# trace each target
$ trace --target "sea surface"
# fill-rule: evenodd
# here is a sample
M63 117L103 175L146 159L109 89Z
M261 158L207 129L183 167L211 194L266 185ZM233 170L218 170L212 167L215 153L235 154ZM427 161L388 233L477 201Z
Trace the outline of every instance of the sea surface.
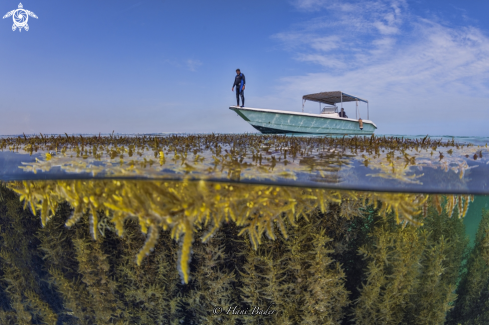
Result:
M370 137L231 134L111 134L14 135L0 137L0 324L489 324L489 138L475 137L379 135Z

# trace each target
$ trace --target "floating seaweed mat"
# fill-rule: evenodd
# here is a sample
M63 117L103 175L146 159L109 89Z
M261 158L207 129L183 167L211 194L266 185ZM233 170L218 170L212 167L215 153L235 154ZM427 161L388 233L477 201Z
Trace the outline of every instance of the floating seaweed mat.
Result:
M78 176L103 178L108 177L161 179L181 180L185 178L226 181L252 181L278 184L335 187L363 190L367 189L396 191L435 192L449 189L455 193L463 192L480 193L487 190L474 179L465 176L471 169L479 167L479 172L489 164L487 147L449 141L433 140L428 137L421 139L407 139L395 137L351 137L347 138L238 135L200 135L153 137L108 137L58 136L46 136L8 138L1 141L0 149L27 154L38 153L35 162L23 162L21 167L26 173L16 175L15 180L36 177L30 173L51 172L50 178L56 178L58 172L73 178Z
M111 148L115 150L119 147L132 147L134 154L142 148L165 148L174 149L180 152L190 151L204 147L219 150L219 146L229 146L236 151L245 148L254 148L267 147L276 148L281 147L292 153L327 146L343 147L355 150L359 149L402 150L412 149L419 150L429 150L435 151L440 147L453 147L457 149L474 145L457 143L454 139L447 141L440 139L433 139L428 136L422 138L413 138L377 136L373 135L369 137L362 136L344 137L294 137L274 135L239 134L208 134L186 135L152 136L120 136L116 135L104 136L81 136L69 135L65 133L65 136L59 135L46 136L42 135L10 137L2 138L0 142L0 150L22 150L33 152L40 150L60 150L72 148L79 148L78 152L82 155L86 152L82 148L96 148L96 152L103 154L103 149Z
M140 265L145 255L149 254L155 245L161 231L170 231L171 238L180 243L178 267L184 284L189 282L189 265L193 240L197 239L205 243L214 235L224 223L233 223L240 229L239 235L247 235L253 248L257 250L264 236L274 240L279 232L286 240L290 227L297 227L297 222L318 210L324 213L333 205L340 206L339 217L348 219L360 215L360 211L371 205L383 218L392 214L398 224L422 225L427 212L427 203L430 199L439 210L447 206L451 215L455 206L459 206L459 217L463 217L473 196L447 196L449 204L438 195L431 195L407 193L345 191L338 190L231 183L222 183L198 181L116 180L44 180L42 181L16 181L7 183L7 187L19 194L25 208L30 208L34 215L39 214L44 227L53 216L59 204L65 201L73 208L73 212L66 222L66 227L71 227L81 219L84 214L89 214L92 235L95 241L110 223L119 236L124 236L124 225L127 218L137 219L142 232L147 236L146 242L136 257L136 263ZM201 237L195 238L197 232L203 233Z

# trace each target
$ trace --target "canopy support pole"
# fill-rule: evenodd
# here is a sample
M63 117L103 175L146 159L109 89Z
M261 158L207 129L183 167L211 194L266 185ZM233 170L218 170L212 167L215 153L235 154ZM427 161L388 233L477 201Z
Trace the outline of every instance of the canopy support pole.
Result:
M367 100L367 118L369 121L369 104Z
M356 102L356 119L360 118L359 117L361 118L358 106L358 100L354 101Z
M339 93L341 93L340 98L341 96L341 108L343 108L342 94L342 92Z
M306 101L307 100L303 99L302 104L302 112L304 112L304 106Z

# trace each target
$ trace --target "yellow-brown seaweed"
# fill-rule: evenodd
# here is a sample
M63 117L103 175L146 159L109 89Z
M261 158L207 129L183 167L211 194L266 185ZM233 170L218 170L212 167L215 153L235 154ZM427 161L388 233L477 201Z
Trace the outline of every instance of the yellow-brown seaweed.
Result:
M7 324L21 323L22 319L49 322L57 317L59 321L76 324L111 323L169 324L194 323L256 323L257 317L218 315L213 314L214 307L246 309L256 305L265 308L272 304L277 312L261 319L263 324L338 323L353 317L360 324L371 320L383 324L383 319L410 324L442 324L454 301L453 291L466 245L462 220L458 216L457 208L450 217L442 203L440 215L432 203L436 197L432 195L360 192L229 183L109 180L61 180L10 182L9 187L30 195L23 198L27 206L39 211L47 197L48 207L44 227L23 205L11 190L1 186L0 219L0 236L6 243L1 255L0 272L8 277L0 278L2 286L9 281L22 285L21 294L13 288L1 293L9 305L0 305L0 319ZM179 219L189 223L193 241L186 270L188 275L186 285L181 265L184 233L172 238L173 228L180 226ZM288 194L297 201L285 211L278 210L283 224L268 219L267 214L288 204ZM264 224L259 239L241 231L254 222L257 230L262 220ZM44 274L37 267L26 267L25 261L34 260L37 253L42 258L37 264L43 266ZM97 217L97 240L93 239L93 222L89 221L95 212ZM47 299L42 293L47 291L59 296L59 302ZM36 276L42 276L42 283L50 283L39 291ZM263 205L262 197L283 202ZM69 216L76 210L81 214L75 223ZM148 254L137 264L134 257ZM472 277L480 269L470 267ZM481 247L485 247L484 236L480 236ZM151 235L154 229L159 229L156 238ZM27 248L36 244L39 252ZM365 259L358 259L359 248ZM272 227L273 235L269 235L268 224ZM198 214L184 213L185 208ZM445 202L447 198L440 196L438 201ZM263 216L261 206L268 207ZM15 252L23 252L19 259ZM245 214L254 207L254 213ZM63 227L69 221L70 227Z

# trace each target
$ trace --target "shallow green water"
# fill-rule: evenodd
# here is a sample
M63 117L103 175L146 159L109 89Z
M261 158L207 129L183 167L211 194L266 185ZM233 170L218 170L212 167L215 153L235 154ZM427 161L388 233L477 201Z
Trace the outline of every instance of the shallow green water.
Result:
M484 209L489 211L489 196L475 196L474 202L471 205L464 219L464 223L466 228L466 232L470 239L470 244L473 245L479 224L480 224L482 214Z

